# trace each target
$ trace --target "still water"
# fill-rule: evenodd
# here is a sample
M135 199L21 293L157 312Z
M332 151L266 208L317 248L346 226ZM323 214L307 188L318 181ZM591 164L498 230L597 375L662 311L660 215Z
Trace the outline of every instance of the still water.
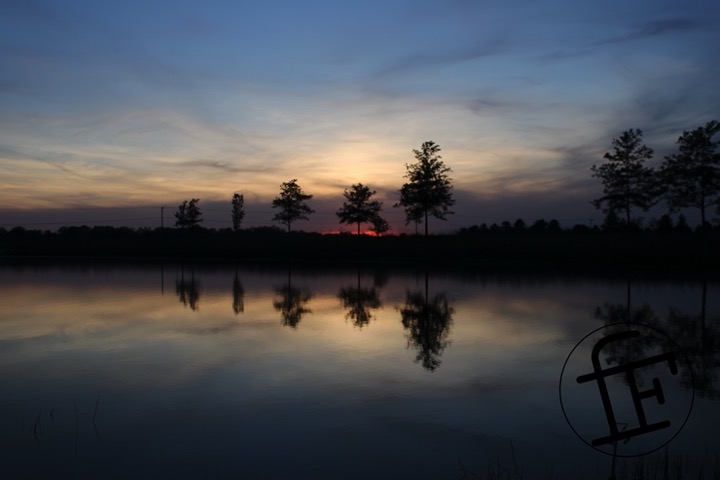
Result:
M639 436L607 444L605 453L591 447L592 439L609 433L596 381L581 385L574 378L592 371L590 340L577 345L596 328L630 319L666 333L680 350L677 373L661 375L663 404L651 380L639 383L648 423L670 417L676 430L655 454L710 479L720 475L720 286L717 282L615 279L521 274L411 270L265 268L188 266L0 266L0 478L340 478L347 479L396 478L433 479L480 478L609 478L612 447L631 454L645 447ZM619 427L629 432L638 421L635 403L619 400L628 381L609 379ZM667 343L645 344L638 348L618 347L600 358L606 365L654 355ZM614 467L620 471L638 459L620 457Z

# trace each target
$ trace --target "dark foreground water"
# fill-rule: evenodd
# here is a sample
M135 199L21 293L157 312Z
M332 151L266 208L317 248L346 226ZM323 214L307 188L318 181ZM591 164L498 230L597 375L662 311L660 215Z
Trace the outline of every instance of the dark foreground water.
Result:
M314 479L609 478L614 453L631 455L657 449L653 457L618 458L615 468L621 473L633 468L680 469L695 478L720 477L720 284L697 281L678 282L553 276L357 269L318 272L296 268L84 266L0 267L0 478L310 478ZM618 436L614 441L600 386L605 385ZM597 351L598 368L593 367L593 348L603 338L607 343ZM643 326L616 324L630 320Z

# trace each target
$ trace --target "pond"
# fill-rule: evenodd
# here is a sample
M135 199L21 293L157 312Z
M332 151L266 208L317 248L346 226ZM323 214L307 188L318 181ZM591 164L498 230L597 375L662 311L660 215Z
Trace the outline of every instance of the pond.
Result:
M720 285L716 282L654 280L523 273L410 269L326 268L184 265L83 265L0 266L0 465L2 478L404 478L425 479L488 478L608 478L612 469L678 467L701 478L718 478L720 442ZM634 345L618 330L658 333ZM601 382L614 406L612 423L603 404ZM608 343L598 350L598 370L592 362L593 348L601 337ZM623 372L591 376L614 366ZM622 365L646 362L632 373ZM656 431L632 433L645 424ZM595 446L614 431L620 436ZM651 456L633 456L653 450Z

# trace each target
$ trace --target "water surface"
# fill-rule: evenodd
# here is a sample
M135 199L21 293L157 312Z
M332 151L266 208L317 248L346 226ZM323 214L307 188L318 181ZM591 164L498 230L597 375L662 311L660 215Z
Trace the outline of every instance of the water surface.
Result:
M720 287L717 283L657 281L451 271L344 269L319 271L296 268L83 265L0 267L0 458L7 477L144 478L461 478L503 471L527 478L607 478L612 458L583 443L568 426L559 403L559 376L568 354L583 337L598 327L630 318L668 332L685 351L697 372L693 411L686 425L664 451L691 466L718 465L720 410L718 374L720 318ZM587 403L588 419L602 414L596 388L590 386L574 399L576 409ZM681 368L675 384L662 380L669 400L692 390L692 382Z

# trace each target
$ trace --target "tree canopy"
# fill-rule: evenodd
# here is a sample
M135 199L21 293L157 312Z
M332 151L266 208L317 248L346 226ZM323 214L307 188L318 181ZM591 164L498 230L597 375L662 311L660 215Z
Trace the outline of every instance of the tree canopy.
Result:
M596 208L603 208L603 212L608 216L613 216L620 212L624 213L626 226L631 226L631 212L633 207L639 207L645 212L655 203L657 196L657 191L654 173L651 168L645 166L645 162L653 157L653 150L645 145L642 140L642 131L638 129L628 129L618 138L612 139L613 153L607 152L603 155L608 162L601 165L592 165L593 177L600 178L603 184L603 196L591 201Z
M699 127L691 131L684 131L677 141L679 148L679 153L666 157L661 169L661 176L666 187L667 200L673 210L684 208L698 208L701 216L701 225L706 225L706 208L716 204L720 209L720 155L717 151L719 140L712 140L720 130L720 124L716 121L709 121L705 126Z
M244 195L236 193L234 193L231 201L232 207L231 216L232 220L233 230L237 231L241 229L241 225L245 215L244 206Z
M182 228L191 228L198 227L203 220L202 218L200 209L198 205L200 199L194 198L189 201L185 200L182 204L178 206L174 215L176 218L175 226Z
M280 210L273 216L273 220L285 224L290 233L292 223L298 220L308 220L308 215L314 213L314 210L308 206L305 202L314 196L305 194L298 184L296 178L282 184L280 194L272 202L272 208L276 208Z
M341 207L335 214L340 218L340 223L350 224L357 223L357 234L360 235L360 227L362 223L373 223L378 216L382 206L381 202L369 199L377 192L362 184L362 182L351 186L350 190L346 189L343 194L345 199Z
M406 165L407 172L405 176L409 181L400 188L400 199L395 207L404 207L406 215L406 223L424 221L425 225L425 235L428 236L428 217L432 216L445 221L446 215L454 213L449 209L454 203L452 192L452 183L448 174L452 170L445 165L438 153L442 150L434 141L426 141L422 145L420 150L413 150L416 159L416 163Z
M378 215L372 219L372 225L369 229L378 236L381 236L386 233L390 230L390 226L386 219Z

